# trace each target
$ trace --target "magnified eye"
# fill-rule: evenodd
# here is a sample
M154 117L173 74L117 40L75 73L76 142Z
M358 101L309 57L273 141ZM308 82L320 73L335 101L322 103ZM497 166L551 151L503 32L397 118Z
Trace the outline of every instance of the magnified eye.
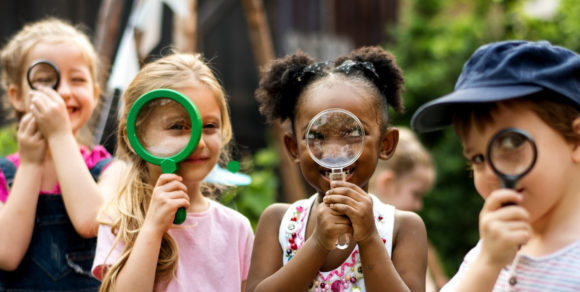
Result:
M357 128L357 129L352 130L349 135L351 137L359 137L363 135L362 132L362 130Z
M181 131L190 130L191 128L190 124L185 120L182 120L178 121L174 121L170 123L169 124L167 128L169 130L177 130Z
M512 150L515 149L519 148L526 140L524 136L518 135L508 135L510 136L503 137L500 142L501 146L504 148Z
M324 135L323 135L320 133L311 131L307 134L306 138L310 140L314 140L315 139L320 140L324 139Z
M36 76L30 81L34 84L43 85L50 85L54 84L55 80L54 76L46 75L44 76Z

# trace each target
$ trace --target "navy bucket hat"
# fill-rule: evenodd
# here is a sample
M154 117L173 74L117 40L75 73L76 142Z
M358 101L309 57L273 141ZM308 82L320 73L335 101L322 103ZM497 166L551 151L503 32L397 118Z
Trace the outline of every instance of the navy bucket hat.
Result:
M553 45L546 41L533 42L525 41L504 41L485 45L476 50L464 65L463 70L457 81L453 92L422 105L414 114L411 121L411 126L418 132L428 132L438 130L450 125L454 109L456 104L496 102L524 96L546 90L552 91L574 102L580 109L580 55L563 47Z

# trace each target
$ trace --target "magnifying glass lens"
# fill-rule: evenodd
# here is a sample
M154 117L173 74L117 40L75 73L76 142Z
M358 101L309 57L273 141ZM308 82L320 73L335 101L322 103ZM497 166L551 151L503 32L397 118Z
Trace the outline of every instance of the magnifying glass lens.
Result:
M340 168L348 166L358 158L363 149L364 131L359 121L352 116L342 111L329 111L317 117L311 121L310 126L306 135L307 145L311 155L318 163L325 167L332 168Z
M48 63L44 62L38 62L29 69L27 77L30 85L33 89L37 89L41 87L46 87L56 89L58 85L59 78L59 74L56 68L52 65Z
M497 137L490 146L490 161L495 167L500 172L507 175L517 175L525 172L533 165L535 158L535 149L531 141L527 137L520 133L516 132L506 132Z
M169 98L157 98L146 103L139 112L136 119L135 129L137 138L144 149L152 155L163 158L170 157L177 154L185 148L191 138L192 125L190 117L186 109L179 103Z

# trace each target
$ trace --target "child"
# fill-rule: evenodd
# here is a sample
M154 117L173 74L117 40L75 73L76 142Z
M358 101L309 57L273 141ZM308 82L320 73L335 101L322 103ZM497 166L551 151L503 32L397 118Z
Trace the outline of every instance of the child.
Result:
M552 45L547 42L505 41L486 45L478 49L465 64L453 93L425 104L413 115L412 125L418 131L431 131L452 124L464 148L464 155L472 165L475 188L485 201L479 218L480 241L466 256L458 272L442 290L447 291L580 291L580 214L577 210L580 205L580 115L580 56L564 48ZM528 132L536 142L538 155L534 168L518 182L514 189L501 189L499 180L487 162L486 147L493 134L506 127L516 127Z
M435 169L431 155L425 148L410 129L403 127L398 127L399 135L399 141L397 145L397 149L390 159L379 161L376 169L369 183L370 192L374 194L382 201L388 204L391 204L398 209L417 212L421 210L423 206L423 198L432 188L435 182ZM448 280L440 264L438 256L434 247L428 241L428 251L426 283L426 291L436 291L445 284Z
M97 250L93 267L93 274L102 281L101 291L192 291L243 291L249 267L251 250L253 243L253 232L248 219L239 213L205 197L202 193L202 181L210 172L233 135L223 90L208 66L204 63L199 55L183 54L173 54L146 65L137 75L124 94L124 107L118 133L118 154L126 163L126 170L120 182L119 190L106 206L98 237ZM192 100L200 112L203 126L202 136L196 149L186 160L180 163L176 174L162 174L159 166L147 163L133 151L127 139L127 116L131 107L140 96L154 89L167 88L179 91ZM177 229L172 224L175 213L181 206L188 210L186 221Z
M378 47L364 47L338 58L333 69L325 63L316 63L304 53L297 53L275 61L262 77L257 93L262 112L270 122L289 120L291 130L283 137L287 151L299 166L306 180L318 192L308 199L289 204L274 204L264 211L258 223L248 285L250 291L382 291L386 289L424 291L426 266L426 233L422 220L414 213L396 210L392 206L381 203L376 197L367 193L369 179L374 171L378 160L391 158L397 144L398 134L396 129L388 127L388 103L397 111L402 111L401 96L403 77L391 54ZM318 113L329 108L339 108L350 111L361 120L365 131L363 152L357 161L348 167L346 181L329 183L328 174L330 170L316 164L307 151L305 139L305 132L309 122ZM352 234L348 249L335 249L338 236L346 233Z
M406 128L398 127L399 135L399 141L397 145L397 150L389 160L383 160L379 162L369 184L370 191L384 202L394 205L398 209L412 211L418 211L422 209L423 198L426 193L431 190L435 181L435 171L431 156L419 141L413 132Z
M0 160L0 286L0 290L29 290L39 289L55 291L97 290L100 283L89 275L96 242L95 237L98 229L97 214L103 200L95 180L109 161L110 156L102 146L96 146L91 149L77 142L79 132L91 116L99 98L98 71L98 57L87 36L78 29L63 21L55 19L46 19L26 26L5 45L0 54L2 85L19 121L18 134L18 152ZM60 84L56 89L41 87L34 90L29 87L26 76L27 68L39 59L51 60L60 69Z

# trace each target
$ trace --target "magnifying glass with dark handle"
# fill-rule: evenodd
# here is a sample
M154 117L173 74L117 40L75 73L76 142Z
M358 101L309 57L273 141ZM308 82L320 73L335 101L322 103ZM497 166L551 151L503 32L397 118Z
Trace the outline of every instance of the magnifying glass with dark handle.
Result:
M487 155L489 163L492 169L498 177L502 188L515 189L517 182L531 170L535 164L537 157L537 150L535 142L529 133L519 128L506 128L497 132L491 139L487 147Z
M37 89L41 87L47 87L52 89L57 90L60 80L60 72L57 66L52 62L48 60L42 59L34 62L29 67L26 74L28 83L31 89Z
M129 112L127 120L127 131L128 139L132 148L141 158L150 163L161 167L162 173L175 173L178 168L178 164L192 154L200 140L202 132L202 123L200 114L193 102L186 96L177 91L169 89L157 89L144 94L134 103ZM185 221L187 214L184 207L180 207L175 216L173 223L180 224Z
M357 160L360 156L364 148L364 129L359 119L352 113L343 109L333 108L318 113L309 123L306 133L306 141L308 152L315 162L329 170L328 177L330 181L345 181L350 170L344 170ZM350 238L350 234L344 234L338 237L337 249L344 249L349 246Z

